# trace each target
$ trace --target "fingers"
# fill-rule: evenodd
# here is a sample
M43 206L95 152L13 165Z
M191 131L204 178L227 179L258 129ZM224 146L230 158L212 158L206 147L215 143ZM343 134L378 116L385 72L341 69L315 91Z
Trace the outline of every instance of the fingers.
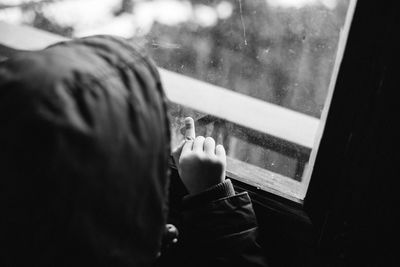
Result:
M215 141L213 138L209 137L205 138L203 136L199 136L192 140L186 140L186 141L182 149L182 154L185 153L192 151L197 152L203 152L203 151L209 155L214 155L218 157L222 160L226 160L226 153L224 147L221 145L216 146Z
M186 141L177 148L173 154L178 155L186 154L191 151L198 152L204 152L210 155L215 155L222 160L226 162L226 153L224 147L221 145L216 146L214 138L209 137L205 138L201 136L196 137L195 133L195 129L194 120L190 117L186 117L184 121L185 123L185 132L184 136Z
M194 140L193 147L193 151L198 152L203 151L203 149L205 138L203 136L199 136Z
M215 149L215 151L217 158L218 158L224 162L226 162L226 153L224 147L221 145L217 145Z
M191 117L187 117L186 119L185 117L185 140L195 140L195 128L194 121Z
M214 155L215 153L215 142L213 138L209 137L207 137L204 142L204 152L210 155Z

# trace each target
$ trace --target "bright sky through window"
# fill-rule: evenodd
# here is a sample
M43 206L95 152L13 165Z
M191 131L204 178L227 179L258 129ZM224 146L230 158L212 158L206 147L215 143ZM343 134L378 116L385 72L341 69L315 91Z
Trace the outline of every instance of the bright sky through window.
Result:
M338 1L336 0L265 0L272 6L276 6L288 8L292 7L296 8L300 8L309 5L323 5L328 8L332 9L336 7Z
M112 13L116 6L120 4L121 0L64 0L43 8L43 12L49 17L61 25L67 26L71 26L75 28L75 36L86 36L100 33L105 34L113 34L128 38L135 32L140 35L144 35L148 33L155 22L159 22L168 25L174 25L193 20L205 27L210 27L216 24L218 19L225 19L232 15L233 9L232 2L226 1L222 1L215 7L198 4L193 7L189 1L168 0L151 2L145 1L136 3L134 14L128 14L115 18ZM299 8L311 5L322 5L331 9L336 7L338 0L264 0L273 7L294 8ZM1 11L1 15L6 21L23 22L26 18L26 14L24 14L18 9ZM23 3L32 2L32 0L1 0L0 4L7 5L17 5Z
M179 141L182 119L186 116L193 116L199 125L199 134L213 137L225 146L231 163L228 168L240 178L247 177L245 181L261 188L274 186L278 192L286 188L288 193L301 199L306 187L310 155L315 149L316 135L331 83L338 54L338 45L343 36L346 18L355 2L351 0L216 0L209 2L190 0L67 0L42 1L25 7L17 6L24 1L0 0L0 19L12 23L29 25L67 37L79 37L100 34L111 34L128 38L148 51L159 67L172 102L170 106L173 141Z

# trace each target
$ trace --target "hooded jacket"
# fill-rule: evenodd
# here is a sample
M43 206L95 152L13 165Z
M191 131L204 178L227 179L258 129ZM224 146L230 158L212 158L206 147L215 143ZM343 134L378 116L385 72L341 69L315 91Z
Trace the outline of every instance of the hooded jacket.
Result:
M152 262L159 249L166 218L167 178L167 160L169 153L169 125L167 120L165 98L157 71L152 63L132 46L117 38L101 36L57 44L42 51L21 53L0 65L0 199L2 214L0 231L6 250L0 261L11 263L28 261L70 266L77 263L101 266L145 266Z
M0 64L0 236L3 249L0 256L0 266L152 266L161 248L161 242L168 211L168 159L170 152L170 136L165 97L156 67L139 49L121 39L108 36L96 36L57 44L41 51L20 53ZM185 199L182 214L183 241L158 261L159 266L168 266L176 260L176 265L189 266L203 262L231 266L235 262L243 266L263 266L264 261L256 241L256 219L247 193L236 195L228 181L199 195ZM180 261L173 257L181 254Z

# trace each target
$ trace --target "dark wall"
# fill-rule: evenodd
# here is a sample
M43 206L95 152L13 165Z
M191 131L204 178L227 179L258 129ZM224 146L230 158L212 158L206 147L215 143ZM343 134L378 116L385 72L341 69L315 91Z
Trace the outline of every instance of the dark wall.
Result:
M396 240L393 235L396 228L395 218L398 208L395 204L397 198L398 158L398 114L397 93L399 86L397 79L399 56L397 39L399 20L393 3L381 3L359 0L343 62L338 79L328 120L309 190L311 194L307 196L306 207L315 227L319 231L317 244L318 266L397 266L395 259Z

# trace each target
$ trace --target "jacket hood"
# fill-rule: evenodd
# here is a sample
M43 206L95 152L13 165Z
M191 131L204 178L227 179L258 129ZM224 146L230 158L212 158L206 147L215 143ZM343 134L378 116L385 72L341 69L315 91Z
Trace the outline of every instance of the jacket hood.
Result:
M24 261L39 262L43 265L145 266L151 264L159 248L167 213L168 181L167 175L170 137L166 108L166 100L156 67L147 57L131 44L124 40L107 36L96 36L57 44L41 51L22 53L0 64L0 208L4 212L0 221L2 241L8 248L1 253L0 265L13 265Z

